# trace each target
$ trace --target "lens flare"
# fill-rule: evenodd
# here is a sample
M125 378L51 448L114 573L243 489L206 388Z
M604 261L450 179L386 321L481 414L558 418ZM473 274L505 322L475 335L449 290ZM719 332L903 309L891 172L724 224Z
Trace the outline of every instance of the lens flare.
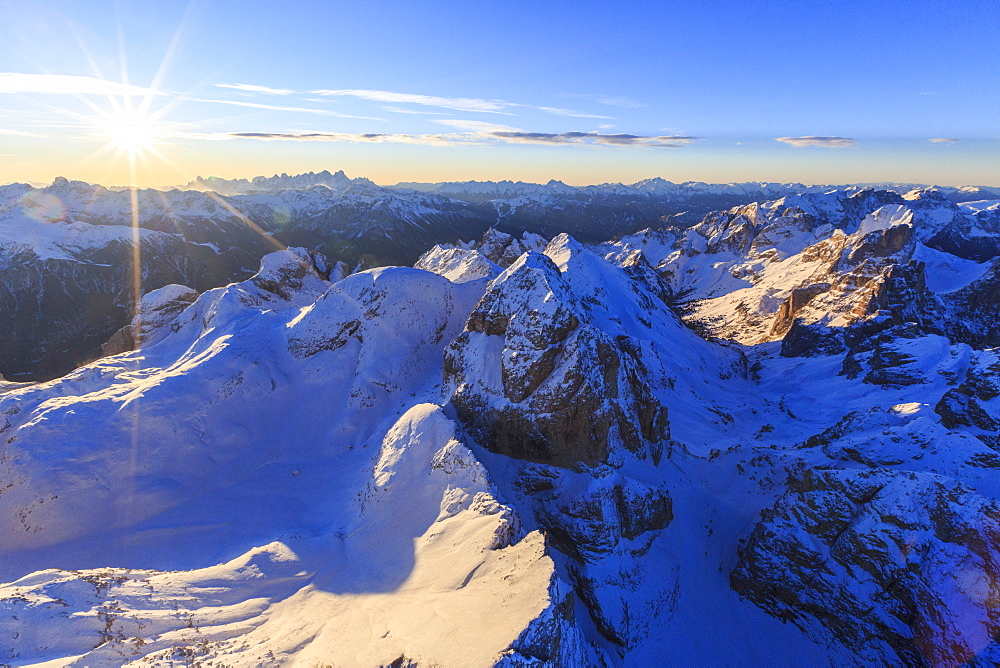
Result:
M162 133L153 120L134 113L130 114L123 112L109 119L102 119L101 128L102 134L106 136L112 146L117 149L132 155L141 154L155 146L160 141Z

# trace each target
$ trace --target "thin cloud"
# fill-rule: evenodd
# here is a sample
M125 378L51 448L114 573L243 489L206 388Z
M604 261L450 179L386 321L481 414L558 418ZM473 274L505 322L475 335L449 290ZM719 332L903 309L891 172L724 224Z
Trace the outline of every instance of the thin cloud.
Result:
M0 129L0 135L20 136L27 137L39 138L43 138L45 136L39 134L14 130L4 129Z
M259 93L269 95L286 95L293 94L295 91L287 89L280 89L248 84L240 84L216 83L216 87L238 90L248 92Z
M385 122L385 119L371 117L351 115L320 109L273 105L241 101L210 99L192 98L192 101L222 104L268 110L307 113L326 116L345 118L380 121Z
M955 138L932 138L927 141L934 143L947 143L958 142L959 140Z
M568 117L600 119L613 119L613 117L601 115L589 114L578 112L568 109L541 106L538 109L551 114Z
M382 143L417 144L437 146L454 145L481 142L484 135L474 133L462 134L411 134L389 133L361 133L357 134L325 132L299 133L249 132L232 132L230 133L184 133L183 138L216 141L243 139L266 141L336 142L341 143Z
M451 146L496 143L495 142L552 145L581 144L585 143L624 146L681 147L694 141L695 137L669 136L645 136L626 134L602 134L593 132L539 133L505 130L431 134L311 132L304 133L282 132L249 132L203 133L177 132L171 133L171 137L211 141L222 141L244 139L267 141L281 141L415 144L437 146Z
M407 103L446 108L463 111L494 113L510 113L501 111L506 108L521 105L501 100L489 100L474 98L452 98L374 90L348 89L338 89L336 90L313 90L312 94L327 96L345 96L380 102L399 103Z
M87 76L44 74L0 73L0 93L15 94L20 93L61 94L76 95L157 95L162 94L150 89Z
M614 117L580 112L571 109L543 106L534 106L497 99L447 97L364 89L322 89L309 91L312 94L324 96L351 97L378 102L413 104L478 113L494 113L508 115L514 115L505 109L516 107L533 108L551 114L568 117L602 119L610 119ZM401 109L397 107L381 107L397 113L428 114L435 112L423 112Z
M821 136L804 136L802 137L786 137L776 138L777 141L789 144L796 147L817 146L830 148L849 147L858 144L855 139L843 137Z
M380 108L386 111L397 113L413 115L445 115L445 112L438 112L419 110L413 110L390 106L381 106Z
M514 143L553 144L569 144L590 143L621 146L635 146L678 147L690 144L696 138L688 136L645 136L621 133L617 134L602 134L595 132L575 132L553 133L523 132L507 132L499 131L487 133L492 137Z
M474 132L493 132L518 131L518 129L509 126L482 121L455 119L442 119L433 121L436 123Z

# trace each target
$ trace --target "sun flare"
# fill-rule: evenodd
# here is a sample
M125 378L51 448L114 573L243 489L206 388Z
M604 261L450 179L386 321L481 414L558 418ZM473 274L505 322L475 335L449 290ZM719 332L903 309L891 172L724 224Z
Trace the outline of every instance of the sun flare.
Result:
M162 132L154 120L134 113L121 112L110 118L104 120L101 125L102 134L107 137L110 145L114 148L132 155L142 154L158 144L162 136Z

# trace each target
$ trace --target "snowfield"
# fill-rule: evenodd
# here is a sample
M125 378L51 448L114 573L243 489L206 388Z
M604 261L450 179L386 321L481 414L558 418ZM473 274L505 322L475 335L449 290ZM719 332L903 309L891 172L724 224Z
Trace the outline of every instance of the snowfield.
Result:
M1000 352L1000 259L990 256L992 202L957 205L936 191L818 190L789 195L772 183L780 198L712 213L690 228L649 229L598 244L489 230L481 241L434 245L412 266L351 271L301 247L268 253L248 279L200 292L175 283L147 293L100 358L46 383L0 383L0 664L23 666L579 666L995 665L1000 655ZM36 217L18 223L13 213L0 219L2 239L55 256L68 248ZM567 185L439 184L438 195L539 197L566 191ZM324 191L296 191L303 204L368 185L325 173ZM283 196L256 182L220 184L263 203ZM672 192L682 186L650 181L633 189Z

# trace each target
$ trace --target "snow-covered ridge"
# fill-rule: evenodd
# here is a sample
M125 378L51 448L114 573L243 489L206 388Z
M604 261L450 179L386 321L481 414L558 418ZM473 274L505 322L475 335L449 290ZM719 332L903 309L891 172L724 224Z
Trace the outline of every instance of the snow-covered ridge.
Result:
M176 280L145 294L101 357L47 383L0 385L0 663L64 665L220 664L231 665L951 665L996 663L1000 591L994 576L1000 562L1000 327L996 319L1000 273L986 206L958 206L936 190L870 190L794 193L715 211L693 226L643 230L591 245L572 236L495 230L427 245L415 266L354 270L296 246L263 255L253 274L220 287L194 288ZM389 232L426 227L418 216L398 228L377 217L405 200L434 206L449 199L416 191L395 196L366 184L225 197L188 192L192 206L220 202L295 216L348 202L369 201L364 228ZM83 222L86 201L67 196L68 219L34 215L37 229L131 228ZM48 210L37 189L9 188L10 197L32 198L8 209L9 220ZM175 237L177 232L141 231L144 249ZM108 209L120 194L91 190ZM52 270L73 259L52 257L36 265ZM90 186L59 182L71 195Z

